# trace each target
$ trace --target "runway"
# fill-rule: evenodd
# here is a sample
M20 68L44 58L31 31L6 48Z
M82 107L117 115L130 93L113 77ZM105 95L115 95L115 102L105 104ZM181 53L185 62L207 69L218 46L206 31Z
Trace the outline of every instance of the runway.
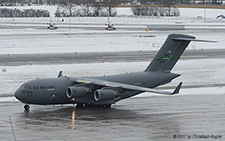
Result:
M32 111L28 112L23 111L23 104L18 102L6 103L0 103L1 110L0 117L1 128L0 129L0 134L1 140L7 141L16 140L20 141L27 140L63 140L67 141L76 140L103 140L116 141L121 140L125 141L136 140L140 140L144 141L151 140L163 140L167 141L182 140L224 140L225 134L225 123L224 119L225 115L224 108L225 104L224 103L225 100L224 95L211 94L213 95L195 95L185 96L180 95L168 97L169 96L157 96L137 98L132 98L124 100L115 105L113 105L111 109L77 108L73 105L59 106L31 106Z
M126 52L122 51L124 52L97 52L76 53L78 52L70 53L57 53L47 54L49 53L43 54L16 54L8 55L6 54L0 55L0 66L15 66L33 64L39 65L50 64L70 64L85 63L89 63L110 62L129 62L148 61L152 60L155 55L156 55L157 51L132 51ZM203 59L221 59L225 58L225 49L221 49L217 50L188 50L181 56L182 60Z

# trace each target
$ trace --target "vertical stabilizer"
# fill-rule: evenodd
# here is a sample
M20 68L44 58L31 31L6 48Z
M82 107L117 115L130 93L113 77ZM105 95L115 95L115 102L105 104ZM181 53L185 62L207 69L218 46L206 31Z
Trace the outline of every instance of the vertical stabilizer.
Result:
M189 45L190 41L195 40L195 37L187 35L179 34L170 34L160 49L157 54L149 65L146 69L145 71L155 71L170 72L176 63L180 58L180 57L188 45Z

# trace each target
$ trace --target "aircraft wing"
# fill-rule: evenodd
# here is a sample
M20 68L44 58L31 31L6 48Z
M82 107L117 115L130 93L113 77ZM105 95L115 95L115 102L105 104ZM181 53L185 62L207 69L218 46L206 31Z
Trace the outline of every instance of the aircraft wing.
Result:
M157 90L145 87L137 86L128 84L113 82L103 80L95 79L83 78L85 79L78 79L77 82L79 83L92 84L105 87L118 88L124 89L126 90L130 90L146 92L156 93L160 94L169 95L173 95L179 93L180 87L181 89L182 82L179 84L173 92L163 91L161 90Z

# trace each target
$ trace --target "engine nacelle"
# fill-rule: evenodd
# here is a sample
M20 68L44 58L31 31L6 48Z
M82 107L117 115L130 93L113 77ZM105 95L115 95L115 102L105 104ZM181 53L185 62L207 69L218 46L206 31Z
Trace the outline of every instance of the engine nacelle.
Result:
M94 99L97 101L102 101L111 100L115 98L115 97L119 95L120 94L111 89L98 89L100 90L96 90L94 93Z
M67 97L70 98L77 98L82 97L88 94L89 93L89 89L85 87L79 86L70 86L72 87L68 87L66 91Z

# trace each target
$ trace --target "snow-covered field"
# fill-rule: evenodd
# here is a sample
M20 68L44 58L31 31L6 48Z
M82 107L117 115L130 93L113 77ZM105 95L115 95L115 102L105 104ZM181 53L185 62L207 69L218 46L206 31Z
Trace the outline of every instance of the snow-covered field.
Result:
M92 31L78 30L66 31L65 29L52 31L53 30L47 30L23 29L25 30L17 29L11 30L1 30L0 37L1 42L0 47L0 54L16 54L39 53L58 53L91 52L96 52L119 51L134 51L157 50L159 49L170 32L173 33L181 33L192 35L198 39L211 40L220 42L216 44L193 42L189 45L188 49L198 49L196 50L205 49L219 49L224 48L225 40L224 41L225 33L213 31L212 33L201 31L202 33L197 32L177 31L171 31L167 32L163 31L162 32L158 31L144 32L146 31L126 31L124 34L124 31L115 31L111 32L107 31ZM156 36L154 37L147 37L149 36Z
M14 18L12 23L12 18L0 18L0 37L1 41L0 48L0 54L18 54L35 53L76 52L80 52L119 51L123 50L124 51L133 50L137 51L142 50L158 50L166 37L170 33L186 33L186 31L155 31L145 32L146 26L149 24L173 24L177 23L186 25L188 30L194 30L188 34L195 36L200 39L212 40L216 40L221 43L216 45L208 44L202 45L198 43L191 43L188 49L211 49L224 48L225 41L224 38L224 33L217 30L225 30L225 23L224 23L214 17L224 13L224 9L206 9L184 8L180 8L181 16L179 17L130 17L132 13L130 8L117 8L118 17L112 17L111 19L118 29L117 31L110 32L102 30L81 30L79 27L89 28L90 26L104 29L107 22L107 18L101 17L75 17L71 18L72 26L77 28L69 30L69 24L67 28L60 28L61 24L69 23L69 18L64 18L64 22L59 24L59 29L55 30L47 30L47 26L46 23L50 21L50 18ZM16 7L19 8L47 9L52 13L54 13L57 7L55 6L27 6L23 7ZM5 26L11 27L16 26L27 26L27 28L21 29L4 29ZM204 19L197 18L197 16L204 16L205 12L208 19L206 23L204 23ZM62 18L56 18L50 17L54 21L61 21ZM42 30L31 27L33 26L43 26ZM119 29L124 27L125 25L128 31L121 31ZM146 38L142 35L152 35L156 37ZM204 31L210 29L215 29L216 30L209 33ZM142 30L136 31L132 30L133 26ZM38 24L31 25L32 22L37 22ZM23 24L15 23L18 21L23 22ZM201 27L202 31L196 31ZM209 20L215 21L210 24ZM134 32L136 32L136 34L129 35ZM74 25L72 24L79 24L80 25ZM122 23L123 27L120 27ZM123 15L124 17L119 17Z

